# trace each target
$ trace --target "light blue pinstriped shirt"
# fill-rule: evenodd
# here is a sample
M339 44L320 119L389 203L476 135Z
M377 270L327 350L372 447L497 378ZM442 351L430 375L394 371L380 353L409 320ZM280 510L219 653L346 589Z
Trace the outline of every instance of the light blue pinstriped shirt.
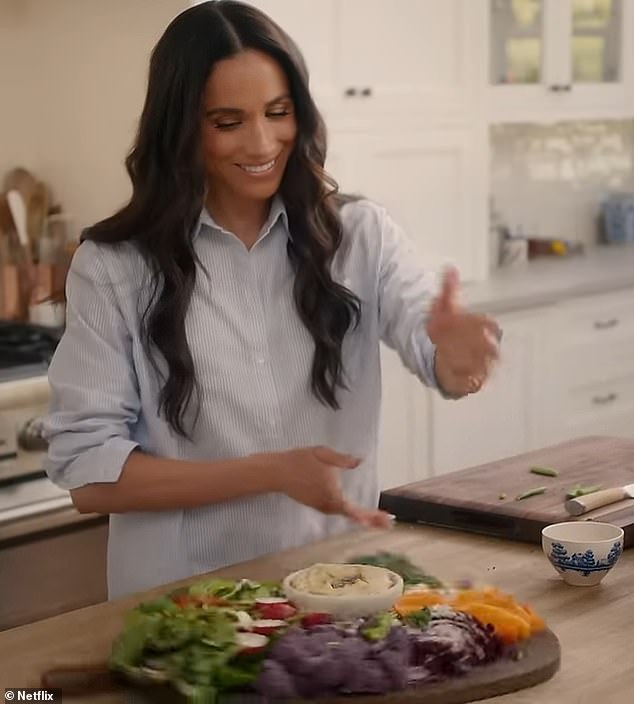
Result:
M158 383L141 344L139 322L149 288L148 269L130 243L113 246L85 242L77 251L67 281L67 327L50 367L51 408L44 427L50 444L46 470L53 483L68 490L93 482L116 482L128 455L136 447L163 457L205 461L321 444L365 458L359 468L342 474L343 489L348 499L368 507L376 506L378 495L376 458L380 400L380 340L397 349L406 366L425 383L433 387L433 347L424 330L425 317L436 286L435 276L422 269L408 239L383 208L366 200L346 204L341 211L345 239L333 263L333 276L362 300L362 322L344 341L343 359L350 390L339 390L341 409L337 412L315 400L309 385L314 343L296 313L292 294L293 274L286 251L288 223L282 201L277 197L255 245L249 250L233 235L216 225L205 211L201 216L195 240L196 251L209 276L199 270L185 326L202 394L202 408L191 442L176 435L157 414ZM196 508L111 515L108 551L108 583L110 599L321 538L350 527L347 519L324 515L279 494L265 494Z

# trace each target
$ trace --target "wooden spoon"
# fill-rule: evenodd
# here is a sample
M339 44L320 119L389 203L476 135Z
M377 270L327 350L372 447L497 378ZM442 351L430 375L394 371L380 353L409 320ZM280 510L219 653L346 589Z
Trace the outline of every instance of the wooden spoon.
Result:
M28 203L37 186L38 182L31 172L22 167L17 167L10 171L6 176L4 182L4 190L7 191L15 189L20 192L25 202Z
M0 257L2 268L0 272L0 280L2 288L0 317L11 320L24 319L26 310L22 304L19 271L20 260L19 256L20 252L16 252L17 237L12 217L5 194L0 194Z
M40 255L40 244L49 210L50 198L48 189L43 182L37 182L27 203L27 228L31 249L32 259L38 262Z

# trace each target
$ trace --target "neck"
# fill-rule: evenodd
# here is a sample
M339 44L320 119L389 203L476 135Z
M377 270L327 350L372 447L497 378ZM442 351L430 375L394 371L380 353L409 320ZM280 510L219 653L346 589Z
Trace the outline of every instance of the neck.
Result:
M253 246L268 216L271 200L258 201L228 197L210 194L207 198L206 207L213 220L222 228L232 233L241 240L248 249Z

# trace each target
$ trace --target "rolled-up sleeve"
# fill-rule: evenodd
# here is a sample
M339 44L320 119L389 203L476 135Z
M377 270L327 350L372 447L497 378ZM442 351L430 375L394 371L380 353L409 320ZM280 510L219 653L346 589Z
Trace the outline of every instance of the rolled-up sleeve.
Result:
M92 483L117 481L127 458L138 443L132 439L132 432L138 419L140 407L138 384L132 360L132 340L118 302L117 292L105 267L100 246L86 241L78 248L71 265L66 284L67 304L66 327L49 368L49 380L51 392L50 411L43 424L49 447L44 469L51 480L61 488L69 490Z
M382 340L389 346L397 351L405 366L426 385L438 389L434 368L435 348L426 331L426 319L438 286L437 275L422 266L419 254L403 230L382 207L379 211L380 222L381 248L379 267L379 320Z

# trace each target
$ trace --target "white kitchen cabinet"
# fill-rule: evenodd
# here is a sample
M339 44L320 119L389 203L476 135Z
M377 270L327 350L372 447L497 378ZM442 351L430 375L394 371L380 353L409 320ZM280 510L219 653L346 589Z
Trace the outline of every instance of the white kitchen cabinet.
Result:
M457 400L446 400L435 393L431 399L431 471L434 476L529 451L537 442L533 428L534 417L539 401L536 394L541 392L538 382L538 363L540 332L544 316L542 310L498 317L503 332L500 361L486 387L477 394Z
M245 0L248 4L253 5L267 14L295 41L306 62L310 76L310 88L320 107L330 106L342 98L340 81L338 77L339 69L338 55L334 50L339 24L339 0L319 0L317 7L313 0Z
M548 419L544 429L549 442L556 442L586 434L604 434L634 438L634 314L631 303L634 298L634 290L627 289L621 292L574 299L554 307L549 331L545 338L547 346L545 368L550 395L550 403L543 416Z
M480 50L488 52L489 60L484 84L488 85L488 114L491 121L567 119L579 117L590 118L629 117L634 109L634 0L479 0L482 11L487 13L488 21L484 23L486 40Z
M419 400L424 393L422 385L403 365L397 353L382 344L381 349L382 381L382 400L378 455L379 484L381 489L386 489L407 484L426 477L426 463L414 464L415 447L417 442L427 446L428 430L428 416L421 410Z
M484 181L476 178L476 159L474 153L474 141L471 129L455 128L395 132L332 133L327 167L339 183L342 190L361 194L384 205L415 242L423 264L427 268L438 269L449 262L457 266L464 280L475 280L484 277L486 214L483 208L486 198Z
M470 0L393 0L389 3L383 0L294 0L247 0L253 5L263 10L292 37L305 57L311 77L311 87L317 103L324 112L330 124L396 118L400 124L436 118L464 121L468 118L468 106L477 84L472 57L472 25L476 9Z

